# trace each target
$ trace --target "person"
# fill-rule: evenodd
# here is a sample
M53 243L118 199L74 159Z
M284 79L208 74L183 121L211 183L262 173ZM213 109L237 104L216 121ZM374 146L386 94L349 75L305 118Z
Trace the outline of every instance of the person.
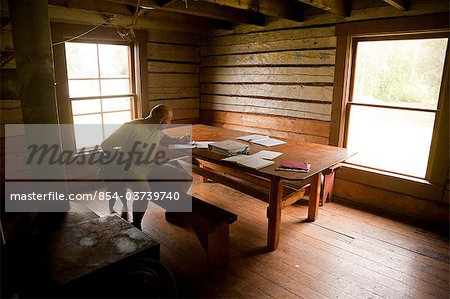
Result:
M120 169L120 171L115 170L110 172L119 180L124 179L128 181L128 186L135 192L145 193L162 191L169 192L178 192L184 196L190 187L192 180L192 176L188 173L179 165L166 163L162 164L157 162L158 156L158 150L161 144L165 145L179 143L187 143L191 141L191 137L187 135L177 138L166 135L163 131L171 124L173 116L173 110L169 106L163 105L158 105L153 107L148 116L142 119L137 119L124 124L106 139L102 142L101 146L103 150L107 155L112 156L120 150L122 161L109 163L112 168ZM138 200L134 199L132 206L132 214L133 218L132 223L137 228L141 229L142 225L142 220L148 205L148 200ZM107 192L117 192L126 208L126 199L131 197L122 195L126 193L125 184L118 182L111 182L107 187ZM113 211L113 207L115 202L115 198L111 197L109 204L110 210ZM160 182L165 180L177 182L170 184ZM145 157L145 163L142 163L142 157ZM150 181L155 178L160 181Z

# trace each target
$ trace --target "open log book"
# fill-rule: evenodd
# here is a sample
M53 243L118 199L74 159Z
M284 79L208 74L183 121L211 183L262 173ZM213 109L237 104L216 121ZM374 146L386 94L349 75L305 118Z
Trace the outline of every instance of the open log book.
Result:
M261 151L252 155L240 155L229 157L222 159L224 161L232 162L245 167L251 168L257 170L271 165L275 163L272 159L282 154L283 153L268 151Z
M249 135L245 136L237 137L238 140L241 140L249 142L268 147L283 144L287 142L277 139L269 137L271 136L254 134L255 135Z

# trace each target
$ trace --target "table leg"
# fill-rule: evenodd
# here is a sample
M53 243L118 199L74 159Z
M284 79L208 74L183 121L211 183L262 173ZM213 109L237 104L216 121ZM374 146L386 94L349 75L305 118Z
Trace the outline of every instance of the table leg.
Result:
M321 184L321 173L319 173L312 177L312 179L310 189L309 201L308 216L308 220L310 221L314 221L317 219L318 215L318 211L320 198Z
M277 249L279 241L280 230L281 218L281 212L283 193L283 184L279 178L273 178L271 181L269 202L268 221L268 229L267 246L270 251L273 251Z

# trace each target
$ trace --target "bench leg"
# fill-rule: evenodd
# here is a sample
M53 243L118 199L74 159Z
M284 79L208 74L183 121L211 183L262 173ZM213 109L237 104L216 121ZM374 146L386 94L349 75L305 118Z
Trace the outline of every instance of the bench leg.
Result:
M202 177L202 182L205 183L209 182L210 181L207 177L203 176ZM199 167L204 169L207 170L208 168L202 164L199 164Z
M227 267L229 262L229 223L222 223L217 226L213 232L207 232L202 226L198 225L194 222L193 224L193 228L206 254L207 258L208 271L210 274L217 270Z
M221 223L214 232L208 234L207 254L208 268L209 273L212 273L217 270L227 267L229 263L229 223Z
M333 172L324 175L323 194L322 200L321 198L322 203L327 202L328 202L331 200L333 192L334 181L335 175L335 171L331 171Z

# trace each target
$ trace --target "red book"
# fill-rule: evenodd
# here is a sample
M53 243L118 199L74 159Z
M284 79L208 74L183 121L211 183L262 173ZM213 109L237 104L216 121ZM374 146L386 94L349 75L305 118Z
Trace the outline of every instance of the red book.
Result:
M305 162L293 161L283 161L280 165L279 167L284 168L296 169L303 170L309 170L311 165Z
M305 173L309 172L311 165L305 162L291 161L283 161L276 169L276 170L281 171L285 171L300 172Z

